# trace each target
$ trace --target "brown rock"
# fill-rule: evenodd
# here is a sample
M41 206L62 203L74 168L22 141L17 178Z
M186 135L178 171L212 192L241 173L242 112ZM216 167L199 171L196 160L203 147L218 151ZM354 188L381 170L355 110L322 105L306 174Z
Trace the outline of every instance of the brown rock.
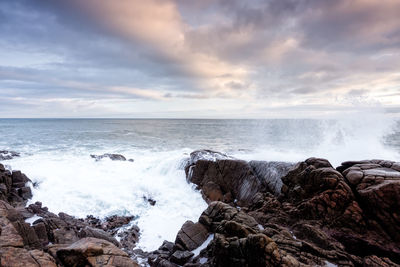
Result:
M93 238L89 237L90 238L84 238L66 247L58 247L56 254L59 260L66 266L83 266L87 265L94 266L115 266L128 267L133 266L135 267L139 265L132 260L131 260L126 253L119 249L111 243L105 240Z
M207 229L201 224L199 223L194 223L191 221L187 221L182 227L178 233L176 237L175 243L182 246L183 249L188 250L190 251L195 249L201 245L207 239L208 233Z

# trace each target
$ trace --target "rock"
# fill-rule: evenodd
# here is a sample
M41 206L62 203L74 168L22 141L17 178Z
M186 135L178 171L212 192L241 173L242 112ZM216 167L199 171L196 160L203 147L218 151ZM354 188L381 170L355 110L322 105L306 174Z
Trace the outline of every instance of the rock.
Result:
M143 196L143 199L148 202L151 206L154 206L156 204L156 200L153 199L149 197L145 196Z
M215 242L214 240L213 243L212 253L214 257L213 262L213 266L252 266L256 267L273 266L278 266L281 261L281 256L277 244L263 234L249 235L244 238L227 238L221 234L216 234Z
M57 266L54 259L48 254L42 251L36 250L29 251L23 248L13 247L0 247L0 266L5 267L43 267L41 266L55 267Z
M118 233L118 237L120 238L120 242L119 242L124 249L131 255L130 251L131 252L135 248L140 236L140 230L138 226L136 225L134 225L128 229L124 230L123 231Z
M335 170L326 159L310 158L303 162L298 163L294 168L290 170L286 176L282 177L283 184L282 191L283 195L282 198L296 205L296 206L291 212L304 219L316 219L321 220L328 225L345 225L357 228L363 227L365 223L362 216L362 211L358 204L350 187L339 172Z
M400 166L400 163L380 160L373 160L371 161L349 162L343 163L341 169L346 179L355 191L359 201L371 218L379 222L391 238L400 243L400 172L397 166Z
M116 246L118 247L119 246L119 242L116 239L106 232L100 229L98 229L86 226L80 231L78 235L80 238L91 237L106 240L112 243Z
M176 238L175 243L179 245L185 250L193 250L200 246L207 239L208 233L207 229L201 224L199 223L194 223L191 221L187 221L182 227L178 233Z
M222 201L224 198L224 196L219 185L211 181L203 185L202 190L203 195L206 201L212 202L213 201Z
M399 265L394 263L387 258L380 258L374 255L370 256L366 256L368 257L364 258L363 265L365 267L373 267L377 266L386 267L392 267L399 266Z
M257 177L259 177L265 187L267 187L274 195L279 196L281 193L281 189L283 184L281 178L286 175L290 169L294 167L294 163L280 162L276 162L270 161L272 162L260 161L250 161L249 164L252 168Z
M197 161L201 160L212 161L228 159L235 159L223 153L211 150L196 150L198 151L193 151L190 155L190 160L189 165L192 165L197 163Z
M184 265L194 254L194 253L187 251L182 251L178 250L174 252L171 257L171 261L179 265Z
M14 206L21 206L25 205L28 199L32 197L31 188L26 184L32 181L23 174L19 171L10 172L5 170L4 166L0 164L0 200L6 201Z
M107 154L99 155L89 155L97 161L99 161L105 158L108 158L112 160L113 161L125 161L127 160L124 156L120 154L116 154L106 153ZM131 159L130 161L132 161Z
M84 238L66 247L56 247L56 253L57 257L60 261L60 262L66 266L87 266L85 265L94 266L139 266L138 264L129 258L128 254L119 249L111 243L105 240L94 238L88 237L90 238Z
M251 205L254 195L259 192L271 192L276 195L280 195L282 184L281 177L285 175L293 165L292 163L278 162L252 161L248 162L235 159L224 154L207 150L202 150L191 153L191 157L185 168L187 180L199 186L202 190L203 196L208 202L215 201L223 201L228 203L234 199L237 199L239 205Z
M0 160L10 160L16 157L20 157L20 153L14 151L0 150Z
M202 160L197 160L195 164L186 167L187 173L187 179L201 188L208 183L211 182L219 186L222 194L229 194L240 202L245 205L251 203L253 197L258 191L263 189L261 182L254 174L251 168L247 162L239 160L223 159L221 160L217 159L216 161Z

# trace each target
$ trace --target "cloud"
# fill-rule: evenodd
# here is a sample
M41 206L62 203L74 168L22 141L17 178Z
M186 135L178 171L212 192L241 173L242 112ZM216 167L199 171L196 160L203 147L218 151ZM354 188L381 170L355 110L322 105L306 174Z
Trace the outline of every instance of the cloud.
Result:
M198 1L190 0L89 0L85 1L19 0L2 0L0 6L0 96L11 101L28 102L12 98L19 97L35 99L34 105L41 115L48 111L39 105L50 106L62 99L62 114L68 114L68 105L75 112L81 110L83 115L96 113L72 102L78 99L97 109L104 105L106 111L122 115L116 105L129 106L124 100L135 104L128 108L130 114L139 114L134 108L148 108L151 114L160 114L164 111L189 109L196 118L198 110L206 112L208 106L218 106L223 114L240 114L243 107L270 106L283 102L290 106L299 108L306 103L316 106L335 107L339 101L350 107L360 104L347 100L362 98L369 103L379 103L384 106L393 106L399 100L400 46L400 3L396 0L336 0L271 0L267 1L211 0ZM3 107L0 116L6 114ZM147 105L139 106L140 100ZM180 105L175 110L172 105Z

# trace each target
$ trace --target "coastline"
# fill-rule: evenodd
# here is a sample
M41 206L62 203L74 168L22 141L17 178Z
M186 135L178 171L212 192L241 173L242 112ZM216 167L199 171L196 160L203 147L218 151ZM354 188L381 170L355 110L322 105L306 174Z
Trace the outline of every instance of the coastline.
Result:
M246 161L236 159L214 151L202 150L193 152L185 168L187 180L196 185L209 205L197 222L186 222L178 233L174 242L165 241L157 251L145 252L134 249L140 230L129 224L133 218L114 216L101 221L93 217L78 219L63 213L54 215L38 202L25 207L26 202L32 195L27 184L30 180L19 171L10 172L0 167L2 191L1 206L2 232L0 240L2 266L16 266L12 264L23 260L26 266L71 266L88 263L94 266L136 266L135 259L145 260L151 266L355 266L397 266L400 262L400 218L398 214L400 202L400 163L380 160L345 162L335 170L327 160L314 158L295 164L278 162Z

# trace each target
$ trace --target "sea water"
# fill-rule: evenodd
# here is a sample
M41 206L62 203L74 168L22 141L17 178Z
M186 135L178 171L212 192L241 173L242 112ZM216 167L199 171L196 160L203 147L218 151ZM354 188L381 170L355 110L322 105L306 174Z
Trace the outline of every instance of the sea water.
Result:
M400 161L400 124L392 118L380 117L367 119L299 120L245 120L117 119L0 119L0 150L11 150L21 153L21 157L1 162L14 170L21 170L36 184L31 202L40 201L54 213L63 212L79 217L84 217L89 214L103 218L113 214L135 216L135 222L142 229L138 247L150 251L158 248L164 240L174 241L177 232L186 220L196 221L207 205L193 185L186 183L184 168L185 161L193 150L208 149L224 152L234 157L247 160L300 161L312 156L327 158L335 166L346 160L356 160L378 158ZM128 158L132 158L135 162L123 162L106 159L95 161L90 154L119 153ZM148 197L156 201L154 207L148 203Z

